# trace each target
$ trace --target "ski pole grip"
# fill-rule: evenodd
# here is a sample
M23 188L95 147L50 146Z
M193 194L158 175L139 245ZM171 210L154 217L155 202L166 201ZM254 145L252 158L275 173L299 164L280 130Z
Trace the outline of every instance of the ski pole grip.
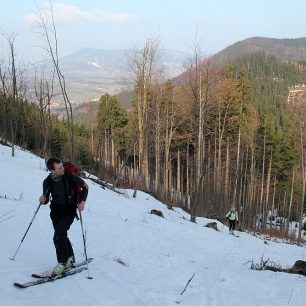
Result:
M47 195L49 192L51 188L49 187L47 187L47 188L43 195L44 198L47 199ZM40 202L41 205L45 205L46 204L46 200L45 203L42 203Z

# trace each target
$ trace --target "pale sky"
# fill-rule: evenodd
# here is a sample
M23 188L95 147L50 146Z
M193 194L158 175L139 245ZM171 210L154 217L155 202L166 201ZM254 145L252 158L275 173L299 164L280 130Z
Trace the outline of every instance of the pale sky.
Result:
M69 55L85 47L104 49L120 49L131 48L136 42L140 45L148 38L159 36L163 48L186 52L192 52L188 46L192 46L196 32L201 42L201 49L205 55L213 54L238 41L250 37L256 36L276 38L297 38L306 36L306 0L187 0L99 0L63 0L57 2L53 1L53 7L58 38L60 56ZM34 58L40 55L42 50L38 47L42 45L42 38L35 33L35 28L32 22L40 7L41 12L45 11L48 1L16 0L0 0L0 30L9 33L17 33L15 45L17 55L26 59ZM5 40L0 37L0 53L7 48Z

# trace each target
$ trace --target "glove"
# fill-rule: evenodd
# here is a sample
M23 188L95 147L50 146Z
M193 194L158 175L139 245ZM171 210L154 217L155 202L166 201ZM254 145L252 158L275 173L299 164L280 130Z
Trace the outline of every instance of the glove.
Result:
M41 197L40 195L39 201L41 205L45 205L46 203L46 198L43 194Z

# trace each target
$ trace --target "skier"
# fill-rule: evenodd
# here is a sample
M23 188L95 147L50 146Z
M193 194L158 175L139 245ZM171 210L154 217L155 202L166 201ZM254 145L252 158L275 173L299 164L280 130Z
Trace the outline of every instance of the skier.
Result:
M235 226L237 221L237 225L239 223L238 218L238 214L235 208L236 207L231 207L231 209L226 215L226 217L229 221L229 232L230 234L234 234Z
M46 166L51 173L43 182L43 195L39 197L39 202L44 205L48 203L50 194L52 197L50 207L51 210L50 215L54 229L54 234L53 239L56 251L58 264L54 268L52 273L53 277L62 273L73 265L75 261L73 249L67 233L77 214L76 210L83 211L85 207L85 203L88 193L88 186L85 181L78 176L70 172L65 171L62 161L60 159L52 157L47 161ZM78 194L78 187L80 191Z

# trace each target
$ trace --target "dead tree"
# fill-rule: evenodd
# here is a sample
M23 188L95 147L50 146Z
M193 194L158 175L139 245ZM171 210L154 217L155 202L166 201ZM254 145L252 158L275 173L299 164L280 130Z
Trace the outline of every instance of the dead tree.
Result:
M159 46L159 40L155 38L156 39L147 39L143 47L141 48L136 48L127 55L129 67L134 81L135 109L137 126L138 144L138 157L140 174L144 180L145 188L148 189L150 184L149 179L148 145L148 94L152 79L156 71L156 59Z
M37 18L37 23L40 30L42 36L45 40L47 46L46 49L50 57L50 59L54 67L55 72L57 76L65 106L67 123L68 128L68 132L70 143L70 157L73 161L75 152L74 143L74 133L73 114L72 105L69 99L66 88L66 81L64 76L61 70L59 62L58 43L57 35L54 18L53 10L52 1L50 0L50 6L49 17L51 18L50 22L48 18L39 11Z
M52 124L50 116L50 106L51 100L53 96L53 91L54 73L50 81L46 76L43 71L39 78L35 73L34 85L34 89L35 97L38 103L38 107L40 115L40 127L42 131L43 140L42 147L42 156L46 159L50 149L50 136L52 132Z

